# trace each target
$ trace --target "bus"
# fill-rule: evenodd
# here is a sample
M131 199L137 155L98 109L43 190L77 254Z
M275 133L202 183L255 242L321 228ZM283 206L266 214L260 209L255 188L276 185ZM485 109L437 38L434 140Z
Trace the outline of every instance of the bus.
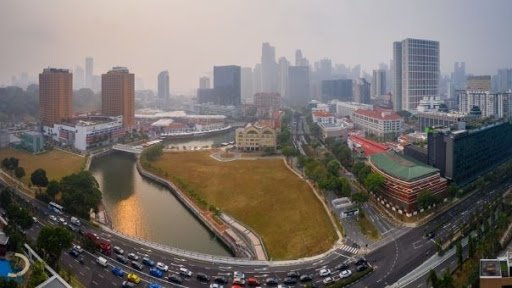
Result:
M63 207L60 205L54 202L50 202L48 205L48 209L55 212L55 213L62 214L63 212Z

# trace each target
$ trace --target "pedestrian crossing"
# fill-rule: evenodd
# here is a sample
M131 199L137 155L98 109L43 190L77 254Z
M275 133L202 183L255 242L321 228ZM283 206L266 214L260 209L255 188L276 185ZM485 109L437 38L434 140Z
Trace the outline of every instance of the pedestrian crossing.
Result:
M343 245L339 248L341 249L348 252L353 254L357 254L359 250L360 249L352 247L345 245Z

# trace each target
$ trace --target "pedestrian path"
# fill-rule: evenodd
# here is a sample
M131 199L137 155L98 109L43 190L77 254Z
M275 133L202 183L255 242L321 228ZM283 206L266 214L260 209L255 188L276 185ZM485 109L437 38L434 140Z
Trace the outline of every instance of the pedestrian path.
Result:
M348 252L353 254L357 254L359 250L360 249L352 247L345 245L343 245L339 248L341 249Z

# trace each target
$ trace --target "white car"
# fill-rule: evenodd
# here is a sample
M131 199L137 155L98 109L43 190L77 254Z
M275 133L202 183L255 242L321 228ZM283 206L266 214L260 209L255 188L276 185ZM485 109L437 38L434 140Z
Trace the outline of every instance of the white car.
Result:
M344 271L340 272L339 276L341 277L339 278L346 278L350 277L352 273L351 270L342 270Z
M224 288L224 286L216 283L211 283L209 287L212 288Z
M56 223L57 219L56 216L52 215L50 215L49 218L51 221L55 221Z
M325 284L329 284L335 281L334 280L332 277L327 277L323 279L323 283Z
M179 269L179 271L180 275L188 277L191 277L192 276L192 272L191 271L187 269L182 267L182 268Z
M245 279L245 277L244 273L237 271L235 271L233 272L234 278Z
M331 275L331 270L329 269L324 269L326 268L322 269L319 271L319 275L323 277Z
M169 267L163 263L161 262L157 262L156 267L160 270L166 272L167 272Z
M59 217L59 221L62 223L65 223L66 221L63 217Z

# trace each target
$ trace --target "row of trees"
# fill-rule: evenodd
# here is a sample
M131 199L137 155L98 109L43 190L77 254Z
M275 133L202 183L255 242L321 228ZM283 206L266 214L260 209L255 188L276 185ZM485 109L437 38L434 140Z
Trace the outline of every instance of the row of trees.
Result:
M13 251L20 251L25 240L24 232L22 233L21 229L29 229L33 224L33 220L29 211L23 207L19 206L13 199L14 196L10 190L5 187L0 193L0 205L5 211L7 217L9 221L7 226L4 227L4 231L9 238L8 246L8 250Z
M331 155L328 155L321 160L302 157L299 160L299 165L302 166L307 177L315 182L323 190L333 191L337 196L344 197L349 197L351 194L351 189L350 184L345 177L340 176L339 171L341 167L340 163Z

